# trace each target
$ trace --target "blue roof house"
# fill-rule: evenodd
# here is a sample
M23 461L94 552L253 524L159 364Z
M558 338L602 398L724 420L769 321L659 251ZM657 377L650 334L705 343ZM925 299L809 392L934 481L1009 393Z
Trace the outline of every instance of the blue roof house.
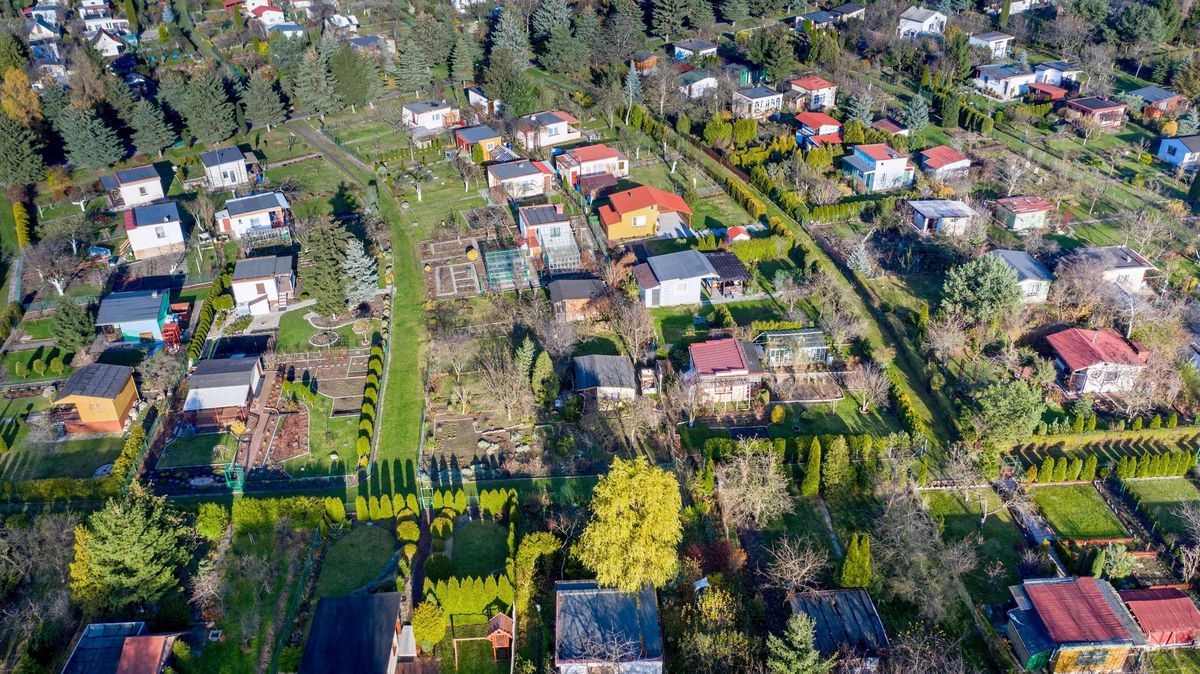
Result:
M163 339L163 326L167 321L169 310L169 290L141 290L110 293L102 299L97 316L96 324L110 342L157 342Z

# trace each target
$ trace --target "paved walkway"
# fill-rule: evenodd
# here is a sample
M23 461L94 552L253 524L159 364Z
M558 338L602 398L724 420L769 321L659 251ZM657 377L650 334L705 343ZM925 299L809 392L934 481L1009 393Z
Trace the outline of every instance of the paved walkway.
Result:
M290 121L286 126L290 131L308 141L311 145L322 153L325 159L336 166L351 179L359 182L355 174L363 172L373 174L372 169L348 151L343 150L318 131L303 121Z
M291 304L285 312L273 312L263 315L255 315L252 319L247 329L250 333L272 331L278 329L281 318L283 314L294 310L303 309L316 304L315 298Z
M267 400L272 390L276 374L275 370L270 370L264 373L262 389L255 403L254 413L257 417L257 423L252 435L247 453L245 468L247 473L257 465L257 455L262 446L264 436L267 430L268 421L270 416L265 409Z

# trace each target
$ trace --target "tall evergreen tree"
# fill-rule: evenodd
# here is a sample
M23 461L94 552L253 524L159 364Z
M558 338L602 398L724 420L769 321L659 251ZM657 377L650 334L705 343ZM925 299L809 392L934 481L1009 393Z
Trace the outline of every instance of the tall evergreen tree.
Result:
M514 58L508 50L502 49L492 53L488 66L484 74L483 90L486 95L494 100L500 100L504 102L505 113L518 116L534 112L538 105L538 98L535 86L523 67L516 67Z
M129 31L134 35L140 35L140 24L136 9L136 5L134 0L124 0L123 5L123 10L129 23Z
M829 443L824 452L822 468L822 478L827 489L839 486L848 481L850 468L848 446L844 436L836 436Z
M499 11L499 17L492 37L491 58L495 59L497 51L506 51L517 68L525 68L529 67L532 56L530 48L528 26L525 17L518 11L509 7L502 7Z
M341 110L343 106L334 87L333 77L329 70L326 60L315 49L311 48L306 51L295 78L294 93L297 101L305 112L323 117L328 114Z
M335 52L329 59L330 70L334 80L335 94L354 111L360 106L372 103L376 100L381 92L381 85L379 72L374 62L356 50L343 46Z
M188 82L184 95L183 110L189 131L199 140L204 143L215 143L232 136L237 127L234 106L230 99L223 80L219 73L214 69L205 69L194 74Z
M124 82L112 75L106 75L104 79L105 98L109 106L116 114L125 127L132 129L134 110L138 99Z
M114 131L91 109L70 108L61 118L62 125L59 129L64 141L67 156L71 163L81 167L95 169L106 168L121 160L126 154L120 139Z
M373 298L378 290L378 273L376 260L367 254L361 241L354 237L350 237L346 249L345 258L342 264L342 268L344 276L345 295L346 303L352 308Z
M6 187L17 185L25 185L35 183L41 180L45 173L45 164L40 152L41 142L35 133L4 114L0 114L0 184Z
M558 28L550 36L545 45L543 54L539 59L545 67L556 73L565 73L577 71L582 67L588 55L585 45L572 34L570 28Z
M131 121L134 133L132 139L137 151L148 154L157 152L161 158L162 150L175 142L177 135L167 122L161 110L152 102L146 99L139 99L135 105Z
M597 49L599 40L602 33L602 26L600 18L593 7L589 6L580 10L573 20L573 32L576 38L587 51L589 56L594 55Z
M847 107L847 118L859 121L866 125L870 124L873 118L873 109L875 102L874 98L870 93L864 92L853 92L848 100Z
M823 658L816 645L814 622L807 614L797 613L789 618L784 634L781 638L771 634L767 637L767 674L826 674L831 671L835 663Z
M23 70L30 64L28 48L23 40L13 31L4 31L0 36L0 73L6 72L11 68Z
M268 130L275 125L281 124L287 119L287 110L281 95L276 88L272 80L259 73L250 76L242 95L246 119L255 126L265 126Z
M871 576L871 568L869 539L866 534L855 534L851 538L838 578L838 585L843 588L864 588L869 585Z
M749 8L746 0L723 0L721 4L721 13L723 18L733 26L740 22L745 20L749 15Z
M704 30L711 28L716 23L716 18L711 0L691 0L689 7L689 14L687 18L688 25L695 29Z
M952 128L958 126L961 106L961 99L957 94L951 93L947 93L941 100L938 111L942 121L941 125L945 128Z
M652 0L652 30L666 41L670 42L670 36L681 32L688 12L689 0Z
M565 0L541 0L532 16L532 37L542 43L546 42L556 29L563 28L569 28L571 19L571 9Z
M805 471L801 486L801 496L813 498L820 494L822 456L821 445L818 438L814 436L809 448Z
M999 28L1003 29L1007 27L1011 14L1011 0L1004 0L998 19L998 24Z
M430 68L424 53L415 43L411 35L403 37L397 51L397 57L393 73L398 88L404 91L418 92L426 88L431 82Z
M56 305L54 314L51 319L50 332L55 341L56 346L61 349L67 354L67 361L80 348L94 340L95 334L95 319L88 309L67 298L60 298Z
M304 264L300 267L305 285L316 299L315 312L324 317L332 317L344 312L346 308L346 297L344 271L344 264L349 235L341 224L329 219L324 219L315 224L307 234L302 247L302 257Z
M460 83L474 80L477 66L482 59L482 51L476 38L466 30L460 32L452 53L451 63L452 73L455 80Z
M900 115L902 123L914 134L919 134L928 126L929 120L929 110L928 105L923 96L915 95L908 103Z

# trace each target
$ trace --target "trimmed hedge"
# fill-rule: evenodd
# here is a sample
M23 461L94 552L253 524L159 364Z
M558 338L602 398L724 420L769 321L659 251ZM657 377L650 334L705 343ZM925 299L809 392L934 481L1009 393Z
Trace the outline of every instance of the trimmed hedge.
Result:
M383 364L384 352L380 346L375 346L371 348L367 366L368 374L364 386L363 399L360 409L359 436L356 443L356 451L360 459L360 464L364 466L371 452L372 442L376 428L377 408L380 392L379 388L384 366Z

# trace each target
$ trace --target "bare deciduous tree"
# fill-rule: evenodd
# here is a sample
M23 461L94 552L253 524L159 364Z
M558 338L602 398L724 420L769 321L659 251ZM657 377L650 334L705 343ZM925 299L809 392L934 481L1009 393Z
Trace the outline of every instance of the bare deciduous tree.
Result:
M769 583L789 593L806 593L816 588L821 575L828 566L828 561L825 555L817 551L808 543L797 538L784 538L768 550L768 559L764 572Z
M890 381L880 366L873 362L865 362L853 376L847 377L848 384L851 390L856 392L859 398L860 405L859 409L860 413L867 413L871 404L877 407L886 407L890 400L889 396L891 387Z
M960 644L949 639L945 635L916 628L906 632L891 642L892 649L882 663L880 670L881 674L965 674L969 671L962 654Z
M639 301L623 298L616 301L611 308L609 319L610 324L614 331L622 340L629 355L635 365L641 360L647 345L653 340L655 333L654 323L645 307Z
M781 469L781 457L763 440L741 440L732 456L722 460L716 471L721 508L725 518L739 528L759 528L772 519L792 510L791 499L780 497L788 492L788 479Z
M1158 258L1171 244L1173 239L1171 226L1162 212L1152 208L1146 207L1137 212L1133 217L1125 219L1122 229L1124 236L1125 243L1139 253L1148 258Z
M1050 306L1055 309L1058 319L1064 322L1076 323L1086 319L1101 325L1112 324L1114 308L1124 305L1116 295L1117 289L1105 279L1103 267L1096 262L1085 258L1073 257L1061 262L1048 299Z
M1200 570L1200 545L1187 545L1179 547L1177 556L1180 566L1182 575L1184 580L1189 582L1196 577Z
M528 409L531 401L531 391L528 375L519 371L514 362L512 354L506 344L491 344L481 350L476 360L480 379L485 388L503 408L508 421L512 422L515 412L521 415Z
M50 284L61 297L64 293L67 285L74 276L77 269L77 260L70 253L64 241L50 240L45 240L32 247L25 255L25 266L34 271L42 282Z
M1031 159L1033 149L1030 149L1025 156L1014 156L1009 160L994 162L995 178L1005 192L1005 196L1011 196L1025 186L1030 178L1036 166Z

